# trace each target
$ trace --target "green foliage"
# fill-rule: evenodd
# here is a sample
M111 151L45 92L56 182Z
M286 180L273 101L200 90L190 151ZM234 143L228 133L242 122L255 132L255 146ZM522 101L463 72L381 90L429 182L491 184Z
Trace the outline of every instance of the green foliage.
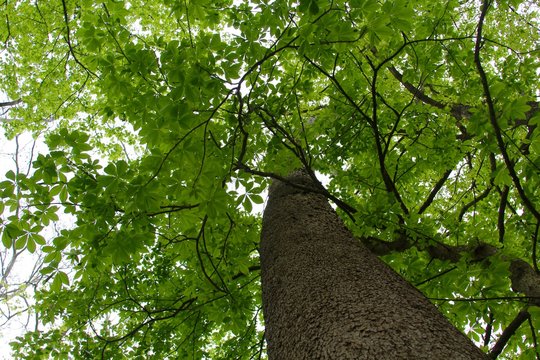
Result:
M435 302L451 321L489 351L523 305L522 294L511 289L509 264L521 258L536 267L540 196L540 143L538 103L538 8L523 0L491 2L478 38L481 7L475 2L407 0L196 1L4 2L1 26L0 91L23 102L10 110L10 117L22 120L3 123L8 137L27 131L44 134L49 152L37 156L28 175L10 170L0 184L1 236L3 247L44 253L43 280L35 295L41 330L27 333L13 344L16 353L23 358L80 358L149 359L179 358L248 359L264 353L258 267L259 212L269 180L303 166L330 177L329 192L356 208L355 223L342 216L356 235L390 242L405 236L409 247L385 253L385 260ZM520 326L505 348L504 356L538 356L539 309L530 305L531 323ZM65 215L73 221L49 240L45 229ZM483 259L475 251L486 244L497 250ZM482 339L489 324L495 329L489 340ZM449 248L457 256L439 252Z

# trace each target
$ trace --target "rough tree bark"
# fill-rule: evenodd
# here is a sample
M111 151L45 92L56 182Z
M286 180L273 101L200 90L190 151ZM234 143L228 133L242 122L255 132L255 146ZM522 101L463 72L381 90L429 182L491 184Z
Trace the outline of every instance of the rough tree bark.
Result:
M304 190L318 186L303 172L299 171L289 175L288 180L305 188L298 188L276 180L270 188L269 200L264 213L260 250L262 277L263 307L269 360L322 359L488 359L465 335L451 325L421 293L392 270L354 238L322 195Z

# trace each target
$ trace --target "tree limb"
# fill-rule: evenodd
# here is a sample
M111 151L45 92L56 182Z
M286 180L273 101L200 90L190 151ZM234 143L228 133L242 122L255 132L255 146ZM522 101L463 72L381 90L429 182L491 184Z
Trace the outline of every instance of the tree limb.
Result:
M530 316L529 312L525 309L520 311L508 326L503 332L499 338L496 343L492 348L488 355L492 359L496 359L500 354L506 345L509 340L515 333L522 323L526 321Z

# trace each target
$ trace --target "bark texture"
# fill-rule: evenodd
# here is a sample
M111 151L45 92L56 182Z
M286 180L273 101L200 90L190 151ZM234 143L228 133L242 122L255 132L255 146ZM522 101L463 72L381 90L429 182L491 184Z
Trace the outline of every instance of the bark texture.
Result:
M351 234L322 195L307 191L304 188L317 186L305 173L299 171L288 176L290 181L301 185L303 190L281 182L276 182L271 186L268 203L264 213L262 236L260 245L263 303L269 360L363 359L488 359L485 355L465 336L449 323L423 295L375 256Z

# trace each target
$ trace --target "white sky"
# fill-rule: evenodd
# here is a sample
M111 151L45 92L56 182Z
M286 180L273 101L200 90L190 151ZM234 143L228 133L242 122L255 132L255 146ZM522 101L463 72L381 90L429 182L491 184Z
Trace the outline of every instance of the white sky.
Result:
M8 343L15 339L15 337L23 334L28 318L27 314L23 314L10 319L4 326L5 317L0 315L0 359L13 359L9 356L11 349ZM15 171L16 166L15 163L16 143L15 139L9 140L5 137L4 131L0 129L0 182L6 180L5 173L9 170ZM17 258L14 268L8 279L8 283L18 283L27 280L36 262L37 256L26 252ZM30 134L21 134L18 139L19 147L19 162L20 170L24 172L28 169L29 159L33 144L33 140ZM34 150L34 154L45 149L44 143L38 143ZM7 311L4 299L0 299L0 310ZM6 251L2 243L0 245L0 253ZM0 220L4 222L5 214L0 214ZM11 252L10 250L6 260L9 261Z

